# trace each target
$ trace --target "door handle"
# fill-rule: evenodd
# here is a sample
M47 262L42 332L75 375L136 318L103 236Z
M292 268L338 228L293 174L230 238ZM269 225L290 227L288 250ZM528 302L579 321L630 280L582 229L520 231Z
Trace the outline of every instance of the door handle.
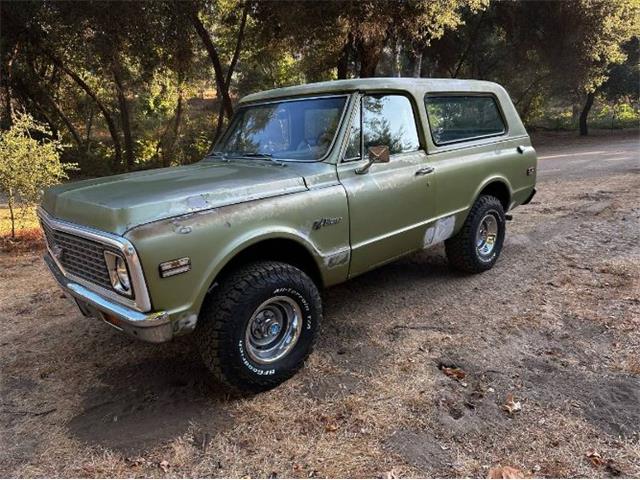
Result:
M521 145L517 147L517 152L521 154L523 154L525 151L525 147L522 145Z
M427 175L434 172L434 167L423 167L416 171L415 174L416 176L420 176Z

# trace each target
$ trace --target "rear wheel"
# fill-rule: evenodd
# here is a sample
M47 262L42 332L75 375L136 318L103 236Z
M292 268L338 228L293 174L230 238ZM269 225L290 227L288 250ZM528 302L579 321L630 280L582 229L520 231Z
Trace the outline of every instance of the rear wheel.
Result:
M504 241L506 226L504 208L498 199L489 195L483 195L473 205L462 228L456 235L445 242L445 250L450 264L456 269L471 273L478 273L491 269L499 257Z
M302 366L312 349L322 316L320 296L315 284L304 272L288 264L277 262L258 262L242 266L222 280L219 286L204 303L197 329L194 333L203 361L219 380L228 385L244 391L260 391L275 387L295 374Z

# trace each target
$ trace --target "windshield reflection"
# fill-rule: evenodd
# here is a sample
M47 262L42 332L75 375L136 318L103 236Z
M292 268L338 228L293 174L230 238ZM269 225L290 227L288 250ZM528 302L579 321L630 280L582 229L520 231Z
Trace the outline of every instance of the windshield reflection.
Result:
M328 152L336 134L347 100L347 96L340 96L286 101L241 107L222 141L216 148L216 154L232 157L265 158L284 160L315 161L322 159Z

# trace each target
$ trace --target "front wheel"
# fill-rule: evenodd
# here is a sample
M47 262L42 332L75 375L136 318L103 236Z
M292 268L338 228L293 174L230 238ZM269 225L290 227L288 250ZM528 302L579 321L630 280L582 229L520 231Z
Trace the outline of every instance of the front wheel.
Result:
M499 256L504 242L506 223L504 209L500 201L495 197L488 195L482 195L475 203L469 213L461 230L454 236L445 242L445 251L450 264L455 268L462 271L472 273L479 273L492 268Z
M257 262L241 267L223 279L204 304L195 334L199 349L204 362L219 380L228 385L244 391L260 391L275 387L295 374L302 366L312 349L322 316L321 302L319 293L314 283L304 272L288 264L277 262Z

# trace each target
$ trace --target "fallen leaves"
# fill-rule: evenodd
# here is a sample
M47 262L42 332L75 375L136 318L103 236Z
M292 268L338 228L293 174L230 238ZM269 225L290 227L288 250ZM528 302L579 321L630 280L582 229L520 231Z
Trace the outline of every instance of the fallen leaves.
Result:
M325 431L328 432L333 432L337 431L339 427L338 426L336 423L330 423L325 426Z
M600 454L594 449L589 449L586 453L585 455L587 459L589 459L593 466L594 466L598 467L605 463Z
M388 479L398 479L402 477L402 475L401 470L397 467L393 467L391 470L386 473L385 478Z
M455 379L460 380L464 379L466 376L466 372L465 372L461 369L457 367L450 367L442 366L441 371L446 375L450 377Z
M170 465L168 461L167 460L163 460L159 463L159 467L164 473L168 473L170 468Z
M502 406L502 409L506 411L507 413L511 415L522 410L521 402L516 400L513 393L509 393L506 398L505 402Z
M597 450L591 448L585 453L585 457L589 460L593 467L600 468L604 466L611 476L616 477L620 477L623 473L612 458L607 459L603 458Z
M467 375L465 371L458 367L449 365L441 364L440 363L439 368L445 375L458 381L463 387L467 387L467 383L463 381Z
M487 478L492 479L521 479L525 478L523 472L513 467L505 466L501 466L497 467L490 468Z

